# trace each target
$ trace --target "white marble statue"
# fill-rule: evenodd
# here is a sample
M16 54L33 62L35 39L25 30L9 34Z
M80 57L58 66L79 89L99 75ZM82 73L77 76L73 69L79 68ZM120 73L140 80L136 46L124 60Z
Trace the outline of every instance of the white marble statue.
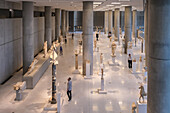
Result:
M34 70L35 66L38 62L39 61L35 58L32 62L30 66L29 67L28 72L29 74Z
M139 102L141 103L141 97L143 100L143 104L144 102L144 96L148 96L147 95L145 92L145 90L143 84L141 84L140 88L139 86L140 92Z
M114 41L113 41L111 46L112 48L112 56L116 55L115 54L116 49L116 45Z

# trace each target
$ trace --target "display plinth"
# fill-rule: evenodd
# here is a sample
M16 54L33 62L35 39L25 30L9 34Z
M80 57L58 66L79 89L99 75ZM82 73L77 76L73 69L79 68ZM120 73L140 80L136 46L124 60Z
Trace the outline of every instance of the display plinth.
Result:
M47 103L46 103L44 107L44 111L57 111L55 112L60 113L61 107L61 95L62 94L58 93L56 99L57 97L57 103L55 104L51 104L51 102L50 102L52 98L51 97Z
M139 61L139 66L138 71L142 73L143 71L143 63Z
M115 61L116 56L115 55L111 55L112 57L112 61L110 61L108 62L110 66L118 66L120 65L116 62Z
M104 74L103 76L104 72L104 70L105 69L101 68L101 74L102 72L101 77L101 87L102 88L98 89L98 94L107 94L107 91L105 91L104 86Z
M143 103L139 103L139 101L137 101L137 113L147 113L147 102Z
M90 75L90 62L88 60L86 63L86 76L84 76L84 79L92 79L92 77Z
M78 54L76 50L75 55L75 69L72 74L80 74L80 71L78 69Z
M80 74L80 71L77 69L76 69L71 73L74 74Z

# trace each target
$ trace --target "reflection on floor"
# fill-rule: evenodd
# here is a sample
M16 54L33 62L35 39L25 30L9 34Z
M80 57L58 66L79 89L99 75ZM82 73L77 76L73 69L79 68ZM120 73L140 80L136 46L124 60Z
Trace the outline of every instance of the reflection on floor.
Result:
M109 66L107 62L111 60L111 50L108 46L110 43L108 38L104 35L101 36L97 46L99 46L99 52L94 52L94 70L93 79L89 80L84 80L82 75L76 75L72 74L75 65L74 54L74 49L79 49L78 44L81 35L78 32L75 36L74 40L72 40L70 35L67 45L63 44L64 55L59 57L59 64L57 68L57 91L61 92L62 100L62 104L61 113L131 113L131 107L132 103L138 99L139 91L139 84L142 80L142 75L136 75L132 74L127 67L127 55L122 54L122 45L117 46L116 53L116 60L121 66ZM51 95L51 76L52 78L51 69L52 71L51 64L48 69L40 80L39 82L33 90L24 90L23 100L19 102L14 101L15 95L15 91L13 90L13 86L16 82L21 81L22 77L22 71L17 73L5 84L0 86L0 113L47 113L43 109L43 107L47 102ZM98 76L99 68L100 56L100 52L104 53L104 61L105 67L104 72L106 73L104 77L105 81L105 87L107 94L100 95L90 92L100 88L100 76ZM66 93L66 83L68 77L72 77L73 85L73 98L71 102L69 102ZM79 68L81 71L82 63L82 53L79 56ZM134 51L140 53L140 47L138 44Z

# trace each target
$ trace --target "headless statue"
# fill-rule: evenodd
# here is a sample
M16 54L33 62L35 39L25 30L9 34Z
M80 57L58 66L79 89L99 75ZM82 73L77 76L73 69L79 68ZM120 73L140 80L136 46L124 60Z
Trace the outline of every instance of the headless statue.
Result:
M116 45L114 41L113 40L111 47L112 45L112 55L114 56L116 48Z
M29 67L28 72L29 74L33 71L35 66L38 62L38 60L36 59L34 59Z
M143 100L143 104L144 102L144 96L148 96L147 95L145 92L143 85L142 84L139 88L140 90L140 94L139 101L141 104L141 97Z

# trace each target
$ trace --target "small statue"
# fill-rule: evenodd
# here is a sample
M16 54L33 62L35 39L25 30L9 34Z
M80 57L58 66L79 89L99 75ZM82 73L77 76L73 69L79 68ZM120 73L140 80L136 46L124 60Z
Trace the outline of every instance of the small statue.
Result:
M47 41L45 41L44 44L44 49L43 47L44 51L44 58L46 58L47 54Z
M142 62L142 56L140 56L139 61Z
M31 65L30 65L28 70L29 74L33 71L35 66L38 62L39 61L35 58L32 62Z
M54 65L58 64L57 58L58 56L56 52L56 49L55 44L54 42L52 48L51 46L52 51L50 57L51 61L49 62L56 64Z
M114 41L113 40L111 47L112 45L112 55L114 56L116 48L116 45Z
M104 63L103 62L103 53L101 53L100 58L100 64Z
M136 62L136 58L135 59L134 57L133 62Z
M112 41L112 37L110 37L110 43Z
M132 108L132 113L136 113L136 108L137 108L134 102L133 101Z
M145 92L143 85L141 84L142 85L138 88L140 89L140 94L139 101L141 104L141 97L143 100L143 104L144 102L144 96L148 96L147 95Z

